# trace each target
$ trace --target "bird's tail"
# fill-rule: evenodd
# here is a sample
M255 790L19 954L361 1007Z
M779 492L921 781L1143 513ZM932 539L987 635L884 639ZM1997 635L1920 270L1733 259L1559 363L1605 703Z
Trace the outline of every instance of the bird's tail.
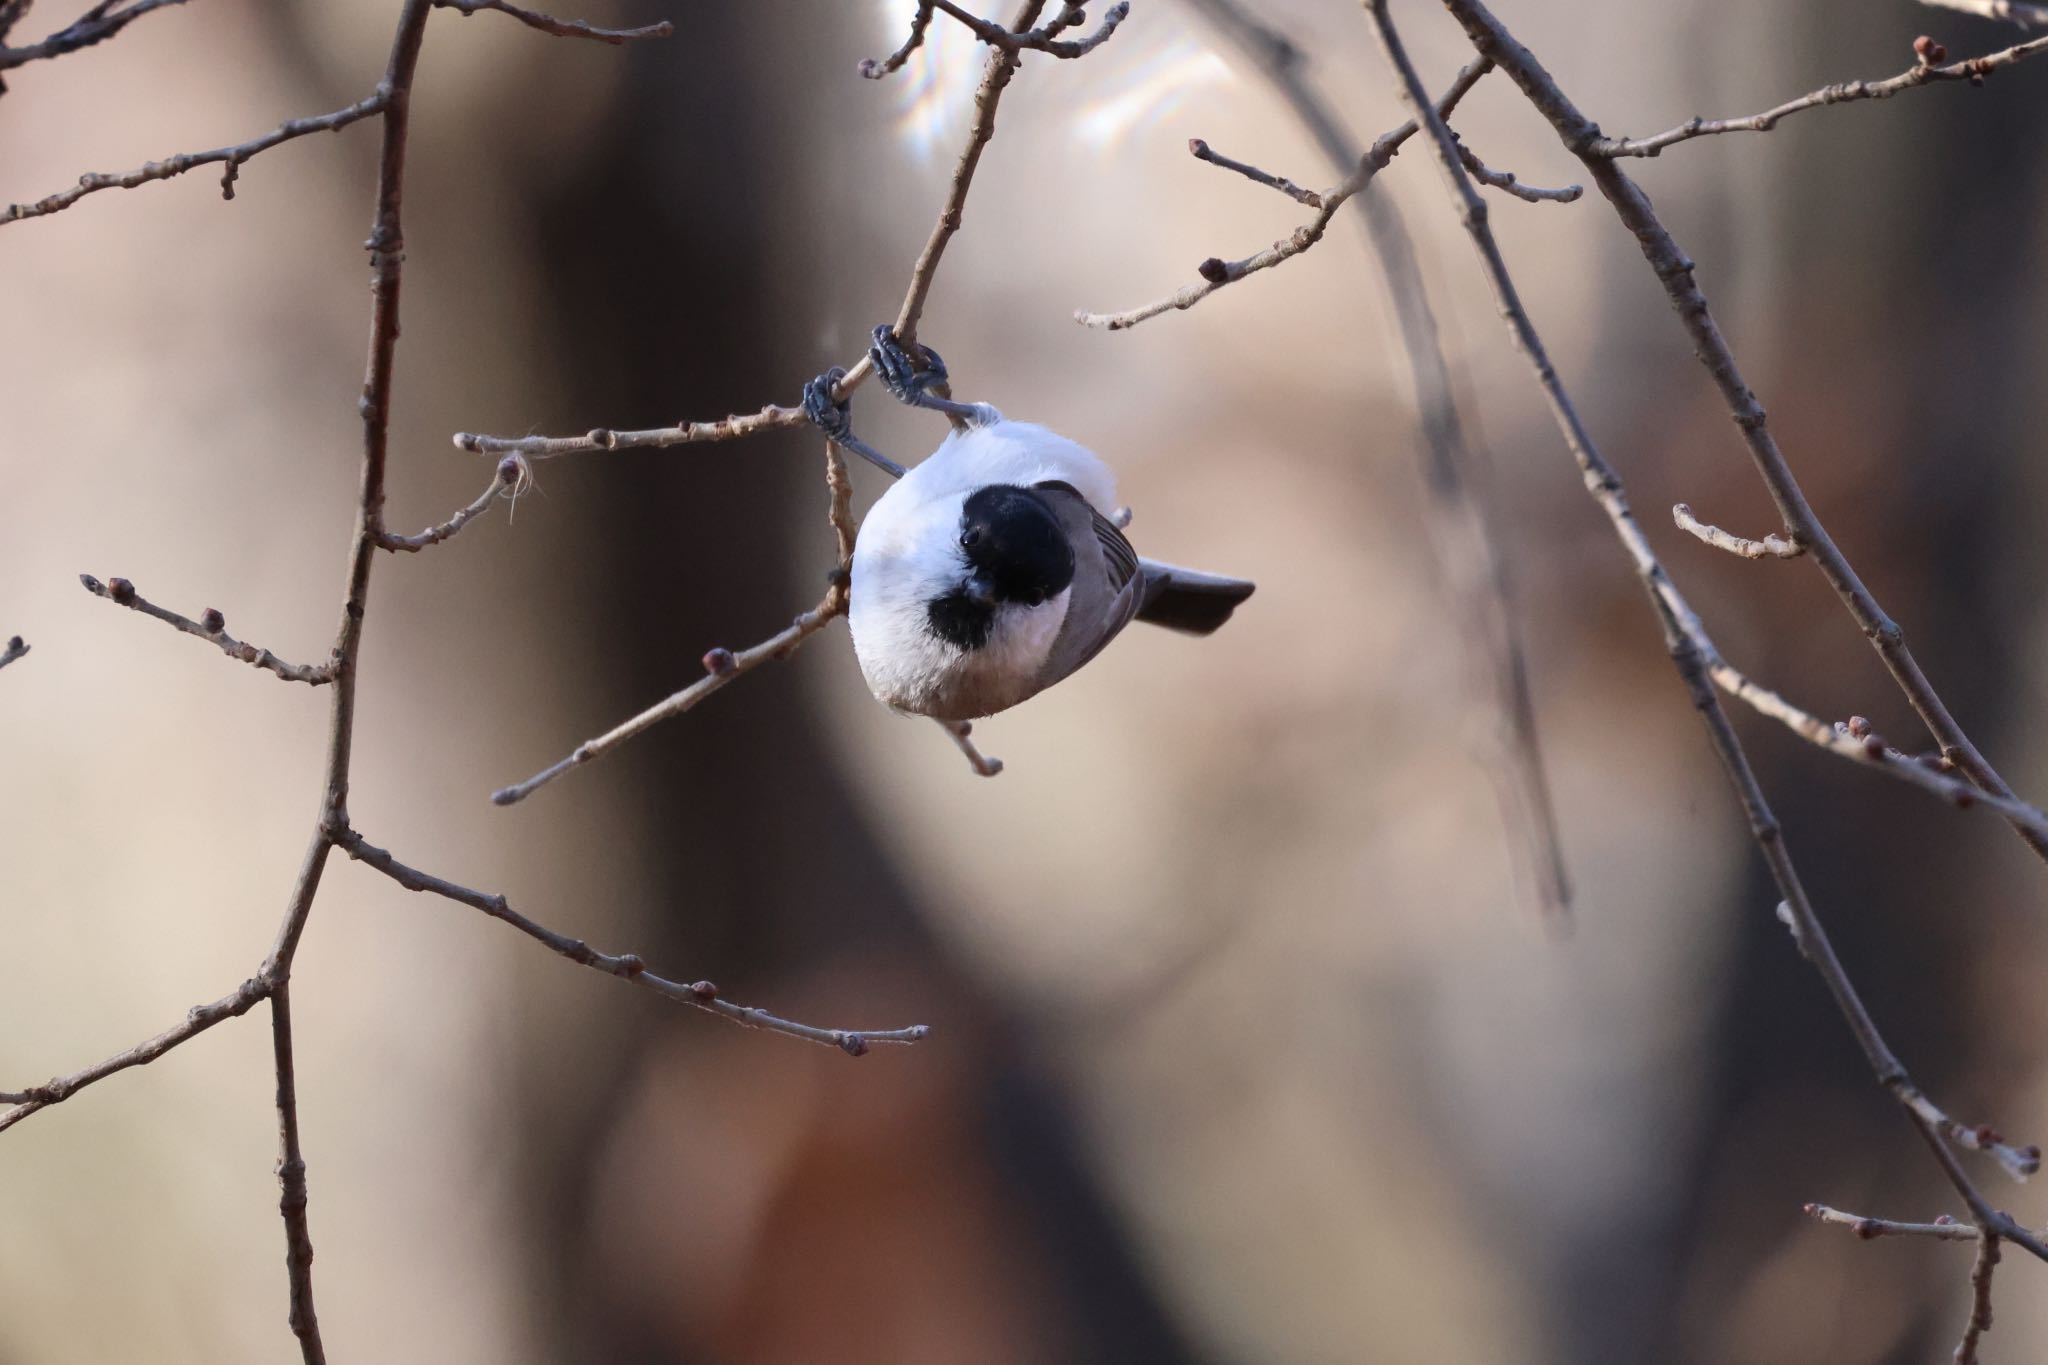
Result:
M1237 606L1252 594L1256 586L1248 581L1204 573L1142 558L1139 565L1145 581L1145 593L1135 619L1183 632L1204 635L1214 632L1230 618Z

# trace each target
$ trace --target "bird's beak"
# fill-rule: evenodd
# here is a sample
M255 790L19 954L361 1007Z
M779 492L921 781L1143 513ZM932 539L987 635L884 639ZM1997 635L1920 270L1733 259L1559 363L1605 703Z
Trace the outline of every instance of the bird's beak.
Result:
M976 605L984 607L993 606L997 600L994 585L986 578L978 573L969 577L963 585L963 591L968 599Z

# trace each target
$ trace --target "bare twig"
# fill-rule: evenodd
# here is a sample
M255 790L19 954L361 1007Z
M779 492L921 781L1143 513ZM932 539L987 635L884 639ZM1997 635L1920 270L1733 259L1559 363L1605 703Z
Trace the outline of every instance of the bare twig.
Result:
M834 1047L855 1056L864 1055L871 1043L913 1043L928 1037L929 1027L923 1025L871 1031L816 1027L783 1018L758 1008L739 1005L722 998L710 982L685 983L653 974L637 954L606 954L590 947L587 943L555 932L513 910L503 895L481 892L414 869L396 860L388 851L370 844L352 829L336 830L334 843L349 856L385 874L407 890L434 894L476 909L515 928L564 958L746 1026L768 1030Z
M1848 1227L1859 1237L1868 1240L1889 1236L1922 1237L1937 1240L1976 1242L1981 1235L1979 1229L1972 1224L1955 1220L1945 1215L1931 1223L1909 1223L1850 1214L1819 1203L1807 1203L1802 1210L1817 1221Z
M921 47L934 11L931 5L920 3L912 17L908 34L903 44L884 59L864 58L858 65L859 74L869 79L881 79L900 69L914 52Z
M1925 5L1974 14L1988 18L2010 21L2028 27L2048 26L2048 6L2018 2L2018 0L1920 0Z
M210 607L198 622L152 603L138 594L129 580L116 577L104 583L90 575L80 575L80 583L93 594L164 622L181 631L209 641L230 657L271 672L283 679L317 686L334 681L339 666L338 655L321 665L304 665L285 662L266 649L247 644L226 634L224 615Z
M579 437L502 437L460 432L453 437L455 446L473 453L512 454L538 460L570 454L604 452L636 448L655 448L737 439L770 430L803 427L809 424L801 406L770 405L753 414L732 416L708 422L682 422L673 427L630 431L596 428Z
M1583 186L1571 185L1555 188L1542 188L1524 184L1512 173L1499 171L1489 167L1459 139L1457 143L1459 156L1466 169L1479 183L1532 203L1550 202L1563 203L1575 202L1583 196Z
M8 639L4 648L0 650L0 668L4 668L25 656L32 649L21 636L17 635Z
M1881 100L1932 83L1964 81L1979 85L1988 75L2048 49L2048 39L2037 39L1984 56L1941 65L1945 51L1927 39L1924 53L1912 68L1886 80L1853 81L1830 85L1749 117L1710 120L1698 117L1655 136L1638 139L1611 139L1600 137L1596 128L1576 152L1588 158L1653 157L1669 146L1695 138L1734 132L1759 132L1771 130L1781 119L1807 109L1865 100Z
M1288 179L1264 171L1256 167L1215 152L1204 139L1190 138L1188 145L1190 153L1201 160L1235 172L1255 182L1277 190L1300 203L1313 208L1320 208L1324 205L1321 195L1314 191L1305 189Z
M1828 988L1879 1083L1898 1098L1982 1230L2016 1241L2048 1260L2048 1247L1989 1203L1946 1144L1963 1130L1928 1102L1885 1041L1840 962L1795 867L1781 827L1716 694L1705 660L1667 600L1677 593L1631 514L1621 480L1599 451L1565 389L1523 305L1488 224L1488 207L1465 171L1448 128L1434 114L1382 0L1364 0L1378 39L1399 78L1403 99L1428 126L1440 168L1514 341L1528 358L1546 402L1595 499L1628 550L1664 628L1667 648L1747 816L1751 834L1783 899L1783 913L1798 945ZM1446 0L1481 50L1524 83L1518 68L1535 60L1510 37L1477 0Z
M40 42L20 47L0 46L0 72L34 61L59 57L111 38L135 20L158 9L184 3L184 0L134 0L124 8L118 8L112 3L98 3L79 19ZM27 8L27 2L7 12L0 24L0 39Z
M972 723L965 721L941 721L937 722L948 734L969 762L974 772L979 776L992 777L1002 773L1004 765L1001 759L982 754L971 737Z
M51 214L67 208L90 193L113 188L130 188L180 175L202 165L224 163L223 196L231 199L240 165L269 148L311 133L335 130L382 112L391 94L381 89L364 100L329 114L289 121L269 133L240 144L196 153L181 153L125 173L91 173L81 176L77 185L28 204L13 204L0 211L0 225Z
M280 1184L280 1212L285 1226L290 1287L288 1323L301 1344L303 1358L310 1363L325 1361L312 1294L310 1273L314 1255L308 1223L307 1169L300 1138L288 981L279 980L270 996L280 1153L276 1171Z
M562 774L604 755L611 749L665 719L685 713L714 692L769 660L787 657L805 641L846 611L850 563L855 536L850 510L851 484L837 444L827 441L828 521L834 533L838 559L828 591L816 606L798 616L788 628L739 653L716 647L704 655L705 676L600 736L582 744L563 759L529 779L494 792L491 800L501 806L517 803Z
M1978 1347L1984 1334L1989 1331L1993 1323L1991 1296L1993 1276L2000 1257L2000 1237L1995 1233L1987 1232L1980 1239L1970 1278L1972 1289L1972 1307L1961 1338L1953 1354L1954 1365L1976 1365Z
M1074 319L1085 326L1115 331L1126 329L1170 311L1186 310L1226 285L1279 264L1310 249L1321 240L1337 211L1389 164L1405 142L1418 130L1413 119L1375 139L1352 174L1333 188L1320 193L1321 208L1315 218L1266 249L1236 261L1208 258L1197 267L1203 283L1190 285L1165 298L1118 313L1098 313L1078 309ZM1448 114L1491 65L1482 59L1466 66L1436 106L1441 116Z
M145 1065L224 1020L244 1014L269 995L271 987L260 978L251 978L222 998L190 1009L180 1024L96 1064L22 1091L0 1093L0 1102L16 1106L0 1115L0 1131L4 1131L37 1112L63 1101L96 1082L135 1066Z
M595 27L582 20L562 20L513 5L504 0L433 0L437 7L454 10L467 17L481 10L491 10L505 14L532 28L554 36L590 39L612 45L619 45L638 40L667 38L674 33L673 25L666 20L633 29L608 29Z
M883 60L865 59L858 65L862 76L878 80L898 70L923 43L934 10L943 11L982 41L1006 53L1016 54L1026 50L1040 51L1061 59L1080 58L1106 41L1129 14L1129 0L1120 0L1108 10L1095 32L1081 39L1060 39L1058 34L1080 21L1079 5L1064 6L1057 20L1041 29L1025 29L1031 20L1019 21L1008 28L978 17L949 0L919 0L905 43Z
M388 551L415 552L448 539L485 511L500 497L510 498L531 482L531 473L521 456L507 455L498 463L491 482L479 496L444 522L411 536L402 535L379 528L376 533L377 545Z
M1727 551L1740 557L1752 560L1768 557L1783 559L1796 558L1806 553L1804 546L1777 534L1769 534L1760 540L1743 538L1698 520L1687 504L1680 503L1673 506L1673 517L1676 524L1705 543Z
M1391 197L1369 185L1358 194L1369 251L1390 298L1414 388L1429 523L1448 593L1458 611L1475 692L1490 689L1497 721L1482 732L1485 768L1495 784L1515 861L1541 912L1556 923L1569 913L1571 890L1555 808L1547 778L1502 535L1487 484L1487 470L1461 420L1433 309L1402 213ZM1333 165L1350 172L1362 159L1356 144L1311 85L1301 49L1283 33L1255 17L1237 0L1191 0L1197 8L1241 50L1313 136ZM1438 107L1448 109L1491 67L1481 58L1462 71Z
M1585 166L1639 246L1673 304L1703 366L1708 370L1779 512L1788 539L1804 545L1942 750L1980 789L2011 800L2013 792L1956 721L1906 645L1903 629L1888 616L1821 524L1767 425L1767 414L1740 369L1696 281L1695 267L1660 221L1648 197L1612 158L1598 153L1599 128L1578 110L1534 57L1510 36L1479 0L1445 0L1480 52L1495 59ZM2024 825L2015 826L2022 839L2044 860L2048 860L2048 838Z

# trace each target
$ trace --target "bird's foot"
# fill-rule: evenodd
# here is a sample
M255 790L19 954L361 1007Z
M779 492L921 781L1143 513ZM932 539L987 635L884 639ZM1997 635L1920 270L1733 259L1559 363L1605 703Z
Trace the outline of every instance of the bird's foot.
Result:
M942 359L929 346L918 345L920 356L915 358L899 342L888 323L874 327L869 354L877 374L889 392L901 402L914 406L929 406L931 388L948 386L948 371Z

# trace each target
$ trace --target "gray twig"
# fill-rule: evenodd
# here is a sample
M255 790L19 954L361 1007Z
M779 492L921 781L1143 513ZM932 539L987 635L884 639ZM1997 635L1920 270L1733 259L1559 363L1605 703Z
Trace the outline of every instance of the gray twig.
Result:
M554 36L590 39L614 46L640 40L667 38L674 33L673 25L665 20L649 25L628 29L610 29L595 27L582 20L562 20L517 6L504 0L434 0L435 6L456 11L467 17L481 10L490 10L505 14L532 28Z
M1759 540L1744 538L1698 520L1687 504L1680 503L1673 506L1673 518L1677 525L1705 543L1727 551L1742 558L1753 560L1768 557L1787 559L1801 556L1806 553L1804 545L1776 534L1769 534Z
M293 664L283 661L266 648L260 648L238 640L226 633L224 615L209 607L197 621L157 605L140 596L130 581L116 576L105 583L90 575L79 575L82 586L95 595L167 623L182 632L210 641L228 656L270 672L283 679L317 686L333 682L341 665L339 653L320 665Z

